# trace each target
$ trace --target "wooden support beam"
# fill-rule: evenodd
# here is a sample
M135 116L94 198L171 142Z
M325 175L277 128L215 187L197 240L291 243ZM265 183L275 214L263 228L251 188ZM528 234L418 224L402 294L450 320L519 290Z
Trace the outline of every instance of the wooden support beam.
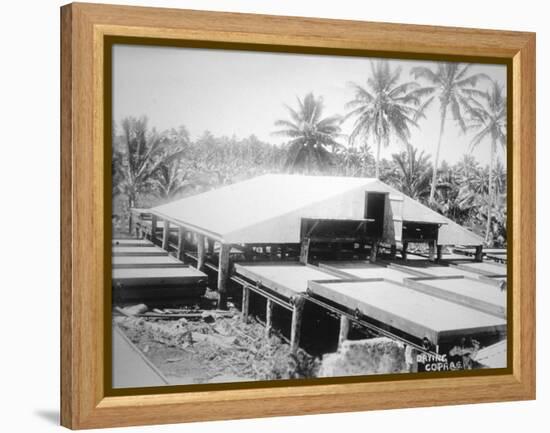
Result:
M376 241L372 243L371 248L369 259L369 260L371 263L375 263L376 261L378 249L378 242Z
M229 244L221 243L219 251L218 278L217 282L219 299L218 300L218 309L227 309L227 288L229 277L230 260L230 255L231 245Z
M164 250L168 250L169 246L170 226L170 225L169 221L165 220L164 219L163 226L163 230L162 247Z
M442 257L443 246L441 245L437 245L436 250L436 260L437 262L441 261Z
M390 249L390 257L391 259L395 259L396 258L396 254L397 250L396 244L391 244Z
M350 327L350 319L346 316L341 314L340 319L340 325L338 343L338 349L340 349L342 345L348 338Z
M201 271L205 268L204 267L206 256L205 239L204 235L198 233L197 238L197 269Z
M404 261L405 260L407 259L407 256L408 242L403 242L402 245L401 255Z
M178 238L177 253L177 257L180 261L185 262L185 230L182 226L178 227Z
M483 254L483 246L481 245L475 247L475 261L478 262L482 262Z
M151 228L151 241L154 243L156 239L156 231L158 219L156 215L152 215Z
M309 263L308 262L309 253L310 245L310 238L304 237L301 242L300 255L300 263L305 264Z
M281 260L285 260L287 253L287 249L285 245L281 245L280 250L280 252Z
M434 262L435 262L436 258L436 241L429 241L428 244L429 250L428 257L429 261Z
M267 299L266 306L266 323L265 334L267 339L269 339L271 335L273 327L273 310L274 304L272 300L271 299Z
M300 342L301 327L305 300L303 296L298 295L290 300L293 306L292 315L291 329L290 340L290 349L293 354L298 350Z
M247 285L243 285L242 298L242 319L245 323L246 322L248 321L250 297L250 290Z

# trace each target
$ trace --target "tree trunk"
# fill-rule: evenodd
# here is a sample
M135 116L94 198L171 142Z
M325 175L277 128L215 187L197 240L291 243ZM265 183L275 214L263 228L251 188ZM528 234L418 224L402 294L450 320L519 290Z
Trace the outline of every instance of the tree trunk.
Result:
M444 106L441 114L440 129L439 136L434 163L433 170L431 188L430 193L429 204L434 202L436 183L437 183L437 171L439 162L440 146L441 148L442 138L444 133L446 113L447 109L447 106Z
M494 158L496 143L494 137L491 144L490 162L489 165L489 172L488 193L487 214L487 218L485 238L485 244L488 244L491 230L492 208L494 200L493 181L493 170Z
M381 142L381 138L378 138L377 141L377 150L375 166L375 176L378 180L380 178L379 174L380 167L379 169L380 162L380 158Z

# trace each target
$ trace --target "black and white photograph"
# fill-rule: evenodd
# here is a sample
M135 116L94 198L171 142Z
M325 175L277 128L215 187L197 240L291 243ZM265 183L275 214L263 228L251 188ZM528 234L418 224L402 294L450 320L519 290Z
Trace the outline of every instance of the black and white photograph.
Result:
M117 389L149 387L452 372L504 369L508 367L507 306L511 288L507 284L507 216L508 110L506 65L463 62L162 46L117 43L112 46L111 137L112 189L112 387Z

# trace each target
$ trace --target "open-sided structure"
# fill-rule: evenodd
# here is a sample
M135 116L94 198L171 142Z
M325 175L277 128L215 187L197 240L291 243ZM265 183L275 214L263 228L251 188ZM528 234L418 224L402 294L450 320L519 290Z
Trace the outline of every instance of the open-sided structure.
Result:
M229 267L229 257L232 250L242 251L245 257L256 247L277 251L278 257L285 257L288 251L298 251L301 263L310 261L312 250L341 253L346 246L367 248L370 259L374 263L380 243L389 246L394 255L398 243L402 248L402 254L405 258L409 242L426 243L429 247L429 258L433 260L440 256L442 245L473 245L481 258L481 238L413 199L375 178L316 176L272 174L261 176L182 199L149 209L152 216L148 233L154 241L157 235L158 221L163 221L162 247L168 247L171 235L177 238L178 257L184 258L189 232L193 236L199 270L204 265L206 253L216 251L218 259L218 288L223 298Z

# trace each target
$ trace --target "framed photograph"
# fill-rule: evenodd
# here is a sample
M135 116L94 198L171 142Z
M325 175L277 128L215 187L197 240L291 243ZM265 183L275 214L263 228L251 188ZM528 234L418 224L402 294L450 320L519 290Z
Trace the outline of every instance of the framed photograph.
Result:
M74 429L529 399L535 399L535 35L531 33L72 3L61 8L61 196L61 378L61 424Z

